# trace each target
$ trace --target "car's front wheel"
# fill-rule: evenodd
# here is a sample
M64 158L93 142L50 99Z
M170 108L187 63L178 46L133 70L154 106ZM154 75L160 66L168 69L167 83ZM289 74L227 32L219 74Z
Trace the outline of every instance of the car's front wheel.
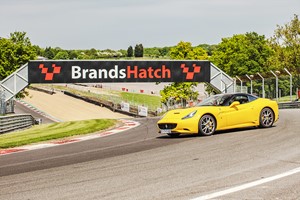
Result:
M265 107L267 108L262 109L262 110L260 114L260 127L265 128L271 127L273 125L274 121L274 111L273 113L272 109Z
M200 118L199 123L199 134L206 136L210 136L211 135L215 132L216 126L216 121L214 117L211 115L207 114L205 115L204 115Z

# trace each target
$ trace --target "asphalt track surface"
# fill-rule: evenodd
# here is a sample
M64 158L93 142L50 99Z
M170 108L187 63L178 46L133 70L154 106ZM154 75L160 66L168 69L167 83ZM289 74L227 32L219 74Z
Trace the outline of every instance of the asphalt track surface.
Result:
M140 126L128 131L98 139L37 150L0 156L0 199L121 199L191 199L211 194L281 174L300 167L300 109L296 110L280 110L280 119L273 128L263 129L254 128L221 132L209 137L189 136L184 136L177 138L171 138L159 135L155 124L158 119L140 119ZM238 191L223 194L214 199L300 199L300 172Z
M17 114L23 114L25 113L30 114L36 119L41 119L43 124L51 123L55 122L55 121L37 112L35 112L31 109L25 106L17 101L15 101L14 113L15 112Z

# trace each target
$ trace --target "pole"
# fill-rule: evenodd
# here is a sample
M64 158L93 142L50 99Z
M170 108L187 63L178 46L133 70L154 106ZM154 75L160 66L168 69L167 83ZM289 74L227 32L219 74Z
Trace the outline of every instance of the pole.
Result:
M222 85L223 81L223 74L221 70L220 75L221 79L220 84L221 91L223 94L223 87L222 89L223 83ZM225 93L226 93L226 92L225 91Z
M234 82L233 93L236 93L236 78L233 78Z
M258 75L262 80L262 97L265 98L265 94L264 83L264 77L259 73L257 73Z
M235 77L240 81L241 85L240 93L241 92L242 94L242 88L243 84L241 83L243 83L241 79L237 76Z
M292 74L285 68L283 69L289 74L290 78L290 100L292 103Z
M276 80L276 100L278 103L278 76L271 70L269 71L275 76Z
M5 97L5 93L1 85L0 86L0 113L1 115L5 115L6 113L6 108Z
M252 80L253 79L249 78L251 77L246 74L246 76L250 81L251 90L250 91L251 95L253 93Z

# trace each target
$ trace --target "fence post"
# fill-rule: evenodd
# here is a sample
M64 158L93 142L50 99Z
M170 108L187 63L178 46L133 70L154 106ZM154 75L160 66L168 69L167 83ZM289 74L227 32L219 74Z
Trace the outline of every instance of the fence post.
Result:
M290 77L290 100L292 103L292 75L285 67L284 69L288 74Z
M269 71L275 76L276 80L276 100L278 103L278 76L271 70Z
M249 77L253 75L248 76L250 75L248 75L246 74L246 76L250 81L251 88L250 92L252 96L253 92L252 81L252 79L253 78Z
M237 75L236 78L240 81L241 87L240 92L242 93L243 82L242 81Z
M262 97L265 98L265 94L264 83L264 79L260 73L257 73L260 77L262 80Z

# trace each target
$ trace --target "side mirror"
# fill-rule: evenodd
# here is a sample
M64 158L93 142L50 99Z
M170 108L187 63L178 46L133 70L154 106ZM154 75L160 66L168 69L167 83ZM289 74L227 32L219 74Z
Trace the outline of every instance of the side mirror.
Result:
M230 108L235 107L241 104L240 103L239 101L234 101L230 106Z

